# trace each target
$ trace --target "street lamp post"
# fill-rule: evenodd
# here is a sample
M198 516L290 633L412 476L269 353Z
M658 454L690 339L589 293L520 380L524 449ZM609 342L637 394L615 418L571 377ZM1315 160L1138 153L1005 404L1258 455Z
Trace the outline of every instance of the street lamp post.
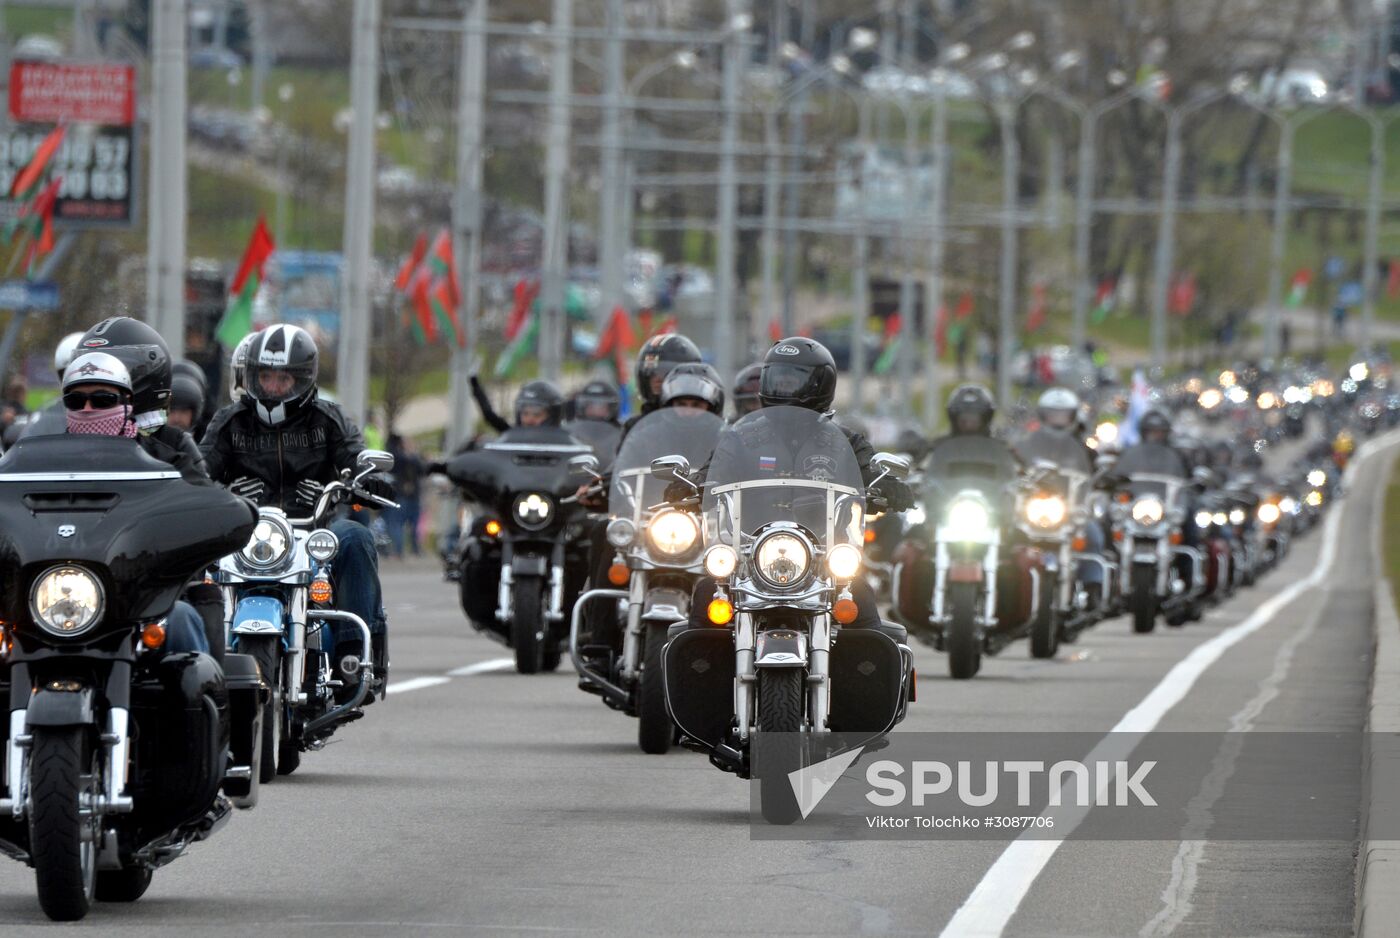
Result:
M284 83L278 87L278 100L282 104L283 132L279 137L277 159L278 184L276 190L274 230L274 238L278 248L285 248L288 205L289 170L288 145L286 127L287 107L294 97L295 89L291 83Z

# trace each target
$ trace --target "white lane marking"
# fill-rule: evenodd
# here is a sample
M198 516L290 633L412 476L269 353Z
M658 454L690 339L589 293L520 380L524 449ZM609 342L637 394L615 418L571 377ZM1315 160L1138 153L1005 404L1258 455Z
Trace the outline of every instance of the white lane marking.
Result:
M407 692L448 683L450 679L444 676L425 676L410 679L390 684L387 689L387 693L394 694Z
M1156 938L1172 934L1194 910L1193 898L1210 828L1214 820L1213 808L1223 795L1228 781L1234 774L1237 762L1244 745L1245 734L1251 731L1267 705L1277 698L1290 669L1298 647L1315 633L1322 614L1318 612L1279 648L1271 673L1259 683L1259 692L1230 719L1228 731L1197 794L1187 805L1188 823L1173 863L1171 880L1162 894L1163 908L1140 931L1141 938Z
M1245 620L1199 646L1170 670L1163 680L1104 737L1086 759L1116 761L1126 759L1136 745L1114 734L1149 733L1165 714L1183 698L1203 672L1230 648L1267 624L1277 611L1324 579L1331 568L1343 509L1328 513L1321 553L1312 574L1264 602ZM1070 808L1054 813L1056 840L1017 839L1004 850L941 932L942 938L969 936L993 938L1002 934L1039 875L1087 814L1088 808ZM1344 473L1343 486L1352 479L1363 460L1400 438L1400 433L1392 432L1365 443Z
M463 666L447 672L450 677L468 676L504 670L514 667L515 662L513 658L498 658Z
M469 676L508 669L514 666L514 658L498 658L466 665L452 670L443 675L417 677L390 684L387 693L403 693L436 686L447 683L454 677Z

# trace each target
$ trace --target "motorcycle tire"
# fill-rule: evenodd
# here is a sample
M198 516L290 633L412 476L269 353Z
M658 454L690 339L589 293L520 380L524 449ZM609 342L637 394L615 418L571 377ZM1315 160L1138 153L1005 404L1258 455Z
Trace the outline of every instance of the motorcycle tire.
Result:
M643 665L638 684L637 701L639 745L643 752L650 754L664 754L669 751L674 733L674 726L667 708L663 675L662 653L665 645L668 628L666 624L653 624L648 626L644 636Z
M80 807L86 776L89 788L96 788L100 774L95 753L82 727L36 727L33 731L29 766L31 808L29 822L31 861L35 869L38 900L45 914L53 921L76 921L85 917L95 896L100 818L95 812L84 820Z
M542 655L541 670L546 673L553 673L557 670L562 661L562 650L556 647L545 650Z
M511 643L515 656L517 673L536 674L543 668L544 641L547 630L543 618L543 595L541 582L533 578L524 578L512 584L512 604Z
M764 747L760 765L759 789L761 815L769 824L788 825L801 818L801 811L791 784L789 774L802 768L802 747L800 734L806 707L805 669L800 668L766 668L759 671L757 683L758 701L758 729L761 734L775 734L757 743Z
M266 784L273 782L279 773L278 764L283 747L281 738L282 724L281 650L280 639L261 637L257 638L245 637L239 644L238 651L254 658L265 681L271 689L263 714L262 747L259 783Z
M948 658L950 676L954 679L963 680L972 678L979 672L983 648L976 627L978 592L977 585L972 583L955 583L948 586L946 600L950 613L950 618L944 630L944 643Z
M1047 573L1042 578L1039 588L1038 604L1031 624L1029 641L1032 658L1047 659L1052 658L1057 654L1060 642L1060 623L1054 607L1054 601L1058 591L1058 580L1056 575Z
M277 770L278 775L289 775L293 773L299 768L301 757L301 752L296 742L284 734L279 740Z
M1130 604L1134 632L1140 634L1150 633L1154 630L1158 611L1158 603L1156 595L1156 569L1145 565L1132 570L1132 590Z
M143 866L125 866L119 870L102 870L97 873L95 889L95 898L102 902L133 902L142 897L149 887L153 877L153 870Z

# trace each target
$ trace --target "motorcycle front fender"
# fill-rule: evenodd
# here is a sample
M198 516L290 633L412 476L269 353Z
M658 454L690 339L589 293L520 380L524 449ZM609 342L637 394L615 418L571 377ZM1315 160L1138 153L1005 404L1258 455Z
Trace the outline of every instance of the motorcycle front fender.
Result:
M239 600L234 612L230 633L234 635L282 635L285 618L285 609L281 600L271 596L260 595L243 597Z
M89 725L94 722L93 705L93 688L89 686L78 686L73 689L55 689L51 686L45 686L38 689L27 705L25 721L28 727L55 727Z

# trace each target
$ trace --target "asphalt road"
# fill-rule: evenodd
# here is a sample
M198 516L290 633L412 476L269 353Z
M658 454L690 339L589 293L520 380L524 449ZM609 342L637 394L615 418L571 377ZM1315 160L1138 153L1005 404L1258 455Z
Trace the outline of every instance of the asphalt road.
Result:
M1343 935L1352 932L1355 843L1065 842L1049 854L985 842L770 842L750 840L747 787L686 750L648 757L636 750L634 722L577 690L572 672L529 677L514 675L501 647L471 632L457 608L455 589L425 562L384 565L394 642L392 694L323 752L307 755L298 774L264 788L260 805L159 873L146 897L132 906L99 906L80 927L103 933L322 934L579 932L612 935L686 934L843 935L859 934L1162 935ZM1125 618L1102 623L1053 661L1032 661L1023 642L988 661L975 681L953 683L941 655L916 646L920 695L901 731L1106 731L1153 708L1148 695L1166 680L1181 696L1159 707L1159 729L1359 729L1363 724L1370 666L1371 521L1381 480L1379 458L1362 467L1343 506L1331 552L1316 529L1268 579L1188 627L1134 636ZM45 922L33 896L32 871L8 861L0 866L0 927L6 935L64 931ZM1182 691L1182 670L1219 651Z

